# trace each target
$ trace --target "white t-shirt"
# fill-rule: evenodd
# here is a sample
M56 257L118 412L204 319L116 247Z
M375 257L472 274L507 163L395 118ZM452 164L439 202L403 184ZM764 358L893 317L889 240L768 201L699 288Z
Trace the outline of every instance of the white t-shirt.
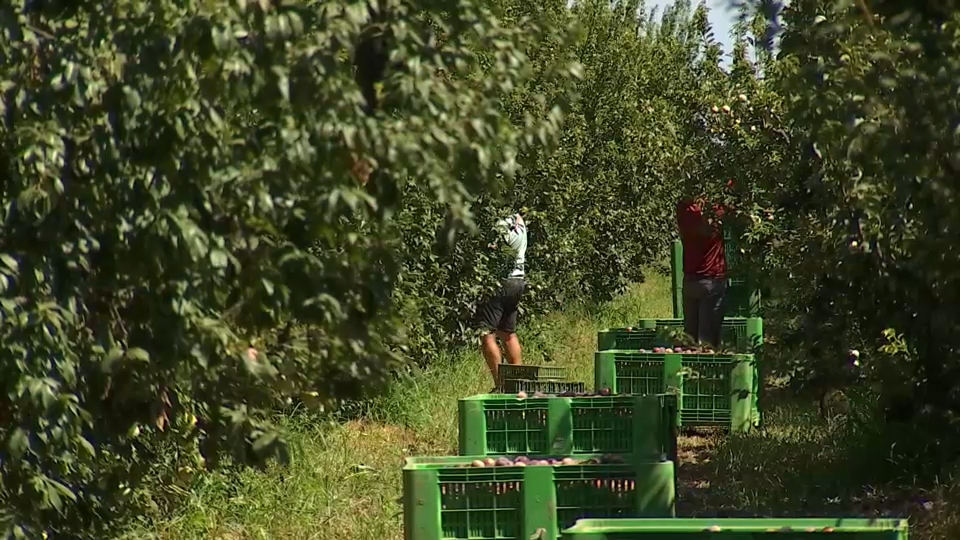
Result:
M516 253L515 265L509 276L511 278L523 278L525 275L525 254L527 246L527 232L526 225L522 218L519 214L514 214L498 222L498 224L504 231L504 238L507 243Z

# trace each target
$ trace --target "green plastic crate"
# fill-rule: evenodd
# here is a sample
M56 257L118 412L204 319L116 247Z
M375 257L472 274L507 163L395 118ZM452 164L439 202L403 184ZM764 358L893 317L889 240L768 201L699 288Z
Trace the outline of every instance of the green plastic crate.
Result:
M728 427L733 431L747 431L760 422L755 381L758 376L756 358L751 354L728 355L643 353L633 351L611 350L596 352L595 357L595 383L597 388L608 388L615 394L677 393L679 397L680 425L689 427L706 426Z
M703 540L707 539L726 540L803 540L822 537L828 533L827 538L838 538L844 540L908 540L908 523L906 519L820 518L794 518L772 519L763 518L743 519L679 519L581 519L572 527L563 531L561 540Z
M673 317L682 319L683 315L683 304L682 300L683 280L684 280L682 256L683 255L682 242L676 239L672 244L671 263L672 297L673 303Z
M725 258L728 268L736 271L741 267L742 253L740 243L740 239L742 235L741 231L734 230L730 227L725 227L723 231Z
M539 380L527 380L505 379L501 381L500 392L511 394L515 394L522 391L531 394L538 392L551 395L567 393L567 392L582 393L586 392L586 385L582 382Z
M757 372L754 378L754 391L757 402L754 407L754 425L762 425L762 414L760 408L763 398L764 365L761 359L763 347L763 318L728 317L723 322L724 343L733 343L737 352L749 352L754 354L757 361ZM651 349L657 346L664 346L670 344L659 342L656 337L658 329L664 327L683 328L683 320L676 318L642 319L629 330L625 328L609 329L598 332L598 351Z
M673 345L657 339L657 333L662 328L672 328L683 329L684 323L683 318L668 318L654 319L641 319L635 327L607 329L598 332L598 350L628 350L651 349L656 346ZM738 352L756 352L763 340L763 320L759 318L729 317L724 319L722 330L722 343L733 345Z
M556 366L499 364L498 371L500 379L538 380L563 381L567 379L567 368Z
M754 282L752 277L749 276L745 277L729 277L728 284L724 300L724 315L730 317L758 317L762 310L761 294L759 288Z
M677 450L678 402L676 395L520 398L502 394L486 394L460 399L458 404L459 422L459 454L465 455L541 454L570 455L601 453L635 454L650 457L666 456L675 462Z
M674 465L671 461L588 465L528 466L471 468L461 466L483 456L408 458L402 473L403 483L404 535L405 540L526 540L532 538L556 539L561 531L583 517L673 517L675 513L675 482Z

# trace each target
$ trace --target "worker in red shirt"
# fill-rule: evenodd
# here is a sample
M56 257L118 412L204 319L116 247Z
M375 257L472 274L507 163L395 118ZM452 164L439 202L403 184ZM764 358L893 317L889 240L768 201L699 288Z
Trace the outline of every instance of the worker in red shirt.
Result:
M722 231L723 206L713 205L712 213L703 198L684 197L677 204L678 227L683 248L683 269L684 273L683 296L684 331L701 344L709 344L716 348L720 345L721 329L724 313L724 299L727 289L725 250Z

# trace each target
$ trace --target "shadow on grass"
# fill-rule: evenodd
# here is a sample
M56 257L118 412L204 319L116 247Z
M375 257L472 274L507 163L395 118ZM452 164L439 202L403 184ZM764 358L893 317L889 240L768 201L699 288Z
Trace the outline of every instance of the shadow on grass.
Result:
M677 514L684 517L906 517L910 519L912 539L960 538L960 487L953 479L924 474L923 455L931 440L910 426L886 426L871 419L850 417L827 421L820 418L812 404L775 396L770 401L766 429L748 434L687 437L682 446Z

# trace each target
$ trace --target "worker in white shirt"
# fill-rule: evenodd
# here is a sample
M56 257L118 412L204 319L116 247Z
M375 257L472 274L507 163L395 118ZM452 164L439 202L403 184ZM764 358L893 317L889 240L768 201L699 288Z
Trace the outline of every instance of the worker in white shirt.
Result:
M481 337L481 349L496 386L498 379L498 372L501 361L501 353L498 338L502 343L509 364L516 365L521 364L521 346L516 334L519 303L526 287L525 276L525 254L527 246L527 229L521 212L498 221L498 226L502 228L507 245L515 252L515 265L502 284L498 292L479 306L477 310L477 324L487 332Z

